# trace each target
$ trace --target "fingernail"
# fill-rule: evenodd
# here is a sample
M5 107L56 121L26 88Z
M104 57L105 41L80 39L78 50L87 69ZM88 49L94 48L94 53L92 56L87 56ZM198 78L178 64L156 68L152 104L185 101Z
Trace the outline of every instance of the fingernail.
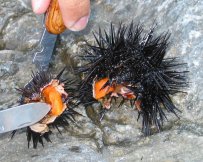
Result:
M34 1L33 4L32 8L33 6L33 11L36 13L38 13L40 9L41 3L41 1Z
M79 20L69 27L69 30L75 31L79 31L85 28L88 22L89 16L85 16L79 19Z

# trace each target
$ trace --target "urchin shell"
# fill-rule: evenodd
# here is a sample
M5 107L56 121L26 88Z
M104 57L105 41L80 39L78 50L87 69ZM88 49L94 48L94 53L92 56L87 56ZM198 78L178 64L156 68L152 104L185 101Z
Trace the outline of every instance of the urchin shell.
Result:
M105 29L103 33L100 28L98 33L93 35L97 44L91 45L87 42L87 48L84 56L80 56L89 63L79 68L79 71L85 75L80 89L82 102L92 103L97 101L89 93L92 89L92 84L95 77L102 79L108 76L109 80L105 85L111 85L112 83L121 84L128 83L128 88L132 90L137 97L137 98L132 101L141 100L141 111L139 111L139 116L142 115L142 129L145 135L151 134L151 126L155 125L160 132L164 119L168 119L167 118L163 109L164 108L169 112L171 112L177 116L177 112L178 110L171 100L171 95L179 92L188 85L186 79L186 75L187 71L182 70L185 65L184 63L180 63L179 58L166 58L166 52L168 45L170 34L168 33L164 33L158 36L154 34L155 27L152 27L147 34L143 34L143 28L140 24L135 26L133 22L129 25L120 24L117 30L112 24L108 33Z
M24 87L17 90L21 93L21 97L19 101L20 104L24 104L28 102L40 102L39 100L35 100L40 97L40 93L41 93L40 89L45 86L49 83L54 79L59 80L59 82L64 84L64 88L66 92L68 92L69 97L69 101L67 100L63 101L68 105L69 108L64 111L61 115L57 117L53 123L48 124L49 130L48 132L42 134L42 133L35 132L29 128L28 126L26 130L27 134L28 148L30 145L31 139L33 143L33 148L37 148L38 141L43 147L44 145L43 140L44 138L47 142L51 142L50 137L51 132L52 133L51 128L55 128L61 133L59 129L59 127L61 127L65 128L69 125L70 121L74 123L75 119L74 116L80 114L71 108L71 103L73 107L74 106L75 106L73 102L70 101L71 97L73 100L74 96L73 94L74 92L74 88L73 81L68 79L62 79L62 75L65 69L65 68L55 77L53 77L50 72L40 71L36 73L33 73L31 81ZM14 131L12 137L17 132L15 131Z

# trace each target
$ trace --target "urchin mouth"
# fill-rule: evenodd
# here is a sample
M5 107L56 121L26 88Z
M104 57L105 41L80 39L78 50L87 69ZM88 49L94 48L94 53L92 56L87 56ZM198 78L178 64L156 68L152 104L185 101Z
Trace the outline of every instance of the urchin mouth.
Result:
M134 100L134 107L139 111L141 111L141 99L137 100L137 96L129 87L132 85L128 84L117 84L114 82L111 86L107 84L106 87L104 86L105 84L100 89L100 91L104 90L109 93L107 93L103 96L99 98L94 97L96 96L100 96L96 94L100 92L98 91L96 91L94 87L96 83L93 84L93 97L98 100L101 104L103 108L109 110L111 107L111 103L113 98L117 98L122 97L124 101L125 100ZM108 91L111 87L112 90L110 92ZM98 81L99 83L102 79L99 81Z

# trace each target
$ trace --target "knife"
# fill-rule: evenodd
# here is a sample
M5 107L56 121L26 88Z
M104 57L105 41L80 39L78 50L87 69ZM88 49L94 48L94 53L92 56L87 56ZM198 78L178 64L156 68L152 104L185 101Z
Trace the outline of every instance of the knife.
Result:
M62 17L59 7L58 0L51 0L50 6L49 7L46 13L46 15L44 23L44 30L42 36L40 40L41 51L36 52L33 59L33 63L34 63L39 71L47 71L51 60L52 54L53 54L58 34L62 33L66 28L65 28ZM39 103L31 103L23 105L18 106L4 110L0 111L0 133L3 133L32 125L36 123L42 119L50 110L51 109L49 105L45 103Z
M3 133L18 129L32 125L36 123L42 119L50 110L50 106L48 104L38 102L40 103L31 103L18 106L4 110L0 111L0 133Z
M44 16L44 24L43 22L44 30L40 41L41 51L37 52L36 52L34 57L33 62L39 70L46 71L48 70L48 67L51 60L51 57L53 53L58 35L65 31L66 28L64 24L61 12L59 6L58 0L51 0L50 4Z
M40 41L41 51L36 52L34 58L33 57L33 62L36 66L38 70L43 71L47 71L49 66L50 60L51 62L52 55L54 51L55 46L57 38L57 35L49 33L45 27Z

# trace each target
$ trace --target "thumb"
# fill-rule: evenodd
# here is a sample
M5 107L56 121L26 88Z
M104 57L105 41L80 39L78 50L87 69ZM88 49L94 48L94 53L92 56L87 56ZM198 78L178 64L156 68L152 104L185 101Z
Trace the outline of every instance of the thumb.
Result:
M66 27L70 30L74 31L78 31L84 29L86 26L89 18L90 12L90 0L59 0L59 4L62 14L64 23Z

